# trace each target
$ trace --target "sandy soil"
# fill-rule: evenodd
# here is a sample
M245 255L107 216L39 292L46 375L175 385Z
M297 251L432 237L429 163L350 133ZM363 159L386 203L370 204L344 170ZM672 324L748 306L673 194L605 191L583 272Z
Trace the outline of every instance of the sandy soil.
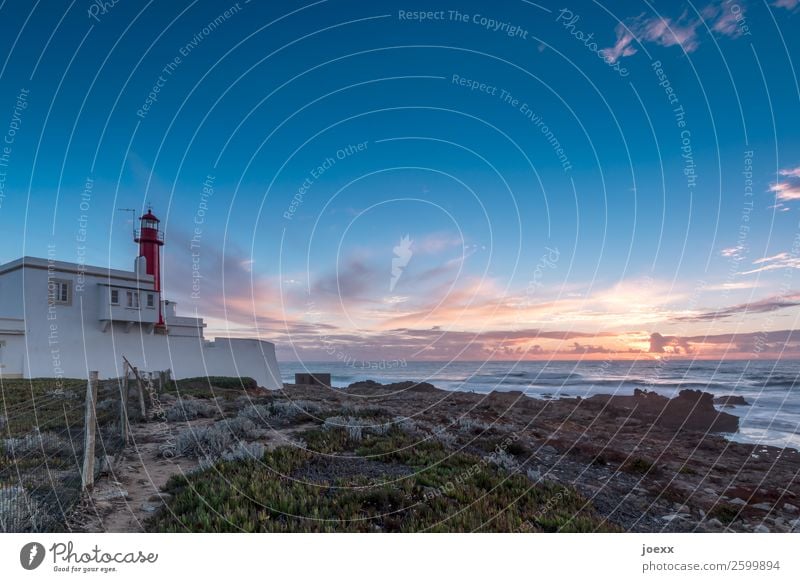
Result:
M165 439L165 426L174 435L190 427L201 427L214 423L215 419L199 419L191 422L171 423L151 422L131 425L131 443L121 457L112 463L109 471L98 479L93 490L73 516L73 528L86 532L128 533L145 531L144 522L161 508L170 497L161 491L171 477L195 470L200 465L197 459L182 457L167 458L160 452ZM292 433L309 428L304 425L268 430L258 441L270 449L286 444Z

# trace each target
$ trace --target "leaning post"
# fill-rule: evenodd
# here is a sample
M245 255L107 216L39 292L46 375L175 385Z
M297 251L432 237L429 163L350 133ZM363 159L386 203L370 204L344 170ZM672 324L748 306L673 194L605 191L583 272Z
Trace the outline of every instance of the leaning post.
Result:
M99 375L97 371L90 371L87 386L85 416L84 453L82 476L82 489L87 490L92 489L94 482L95 448L96 424L96 403L98 391L98 377Z
M127 446L129 442L128 432L129 430L129 425L127 408L128 400L128 371L126 366L125 368L125 372L121 382L120 383L120 434L123 446Z

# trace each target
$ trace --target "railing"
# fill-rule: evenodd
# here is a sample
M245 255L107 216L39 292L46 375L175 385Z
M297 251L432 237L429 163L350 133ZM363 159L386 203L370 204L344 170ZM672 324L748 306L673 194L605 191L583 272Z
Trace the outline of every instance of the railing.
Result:
M164 241L164 232L156 229L155 234L155 241L163 243ZM138 230L134 230L134 234L135 242L141 242L141 230L137 229ZM150 237L145 240L152 240ZM151 228L147 230L152 230Z

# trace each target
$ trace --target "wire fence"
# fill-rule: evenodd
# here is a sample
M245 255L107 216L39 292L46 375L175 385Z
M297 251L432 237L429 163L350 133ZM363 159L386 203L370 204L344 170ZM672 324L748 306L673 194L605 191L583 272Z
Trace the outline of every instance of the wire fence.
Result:
M117 456L127 444L129 423L142 420L139 404L146 398L146 389L152 385L134 381L135 390L131 390L127 378L96 381L96 397L87 380L17 379L11 380L0 378L0 532L47 532L68 530L69 516L84 491L92 486L95 478L111 469Z

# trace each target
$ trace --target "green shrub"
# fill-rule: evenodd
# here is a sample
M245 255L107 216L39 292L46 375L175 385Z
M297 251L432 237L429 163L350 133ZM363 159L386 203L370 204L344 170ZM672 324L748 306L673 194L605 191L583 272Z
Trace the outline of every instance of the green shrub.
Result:
M190 531L301 532L376 532L567 531L571 532L616 531L573 489L543 480L533 483L524 475L508 475L479 456L448 452L437 440L420 441L395 428L384 435L364 433L354 459L344 428L306 430L303 436L309 443L308 450L287 446L270 451L257 460L247 460L246 453L234 462L220 462L211 470L169 480L167 491L172 495L166 510L153 517L146 525L149 531L170 532ZM321 456L316 449L323 444L327 453Z
M250 377L215 377L211 376L183 379L171 382L165 387L165 391L170 392L182 397L191 396L198 398L212 399L217 397L221 397L227 400L232 400L242 396L245 391L258 389L257 382Z
M193 420L199 418L213 418L217 413L216 407L203 400L196 399L180 398L166 412L166 419L173 422Z
M726 504L716 504L708 513L708 517L717 519L724 524L728 525L735 521L739 515L739 510L734 506Z
M645 474L653 470L654 466L652 462L646 459L637 457L630 460L623 465L622 469L628 472L635 473Z

